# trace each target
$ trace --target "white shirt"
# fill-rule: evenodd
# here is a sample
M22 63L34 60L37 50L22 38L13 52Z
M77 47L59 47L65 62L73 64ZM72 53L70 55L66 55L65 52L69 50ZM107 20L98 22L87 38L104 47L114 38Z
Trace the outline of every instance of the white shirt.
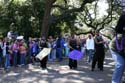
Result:
M10 39L12 39L12 34L10 30L7 34L7 38Z
M89 37L86 42L86 49L90 49L94 50L94 45L95 47L94 43L94 39L93 38L89 39Z
M6 43L4 43L3 50L3 56L6 56Z

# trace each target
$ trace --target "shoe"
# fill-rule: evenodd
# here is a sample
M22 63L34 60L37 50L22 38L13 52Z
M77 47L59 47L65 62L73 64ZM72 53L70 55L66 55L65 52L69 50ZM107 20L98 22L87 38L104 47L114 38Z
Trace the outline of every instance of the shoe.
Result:
M92 68L91 71L94 71L94 68Z
M122 83L125 83L125 81L122 81Z
M73 67L73 69L77 69L77 67Z
M46 70L47 68L48 67L44 67L43 69L42 67L42 70Z
M9 72L9 69L8 68L4 68L5 71L8 72Z
M73 67L70 67L70 69L73 69Z
M47 61L51 62L54 60L50 59Z
M104 71L102 68L100 71Z
M46 74L48 73L48 70L47 69L43 69L39 72Z
M18 65L18 67L21 67L21 65Z
M100 68L100 71L103 71L103 68Z
M58 62L60 62L64 59L59 59Z
M12 67L8 66L7 69L10 69Z
M0 71L1 70L4 68L0 67Z
M24 66L26 64L21 64L21 66Z

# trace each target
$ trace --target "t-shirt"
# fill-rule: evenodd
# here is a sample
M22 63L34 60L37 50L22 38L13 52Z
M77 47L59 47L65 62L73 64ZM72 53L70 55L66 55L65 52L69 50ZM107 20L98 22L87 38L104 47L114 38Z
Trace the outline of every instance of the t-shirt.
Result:
M77 43L76 43L76 39L70 39L69 45L72 47L72 48L70 48L70 51L72 51L73 49L77 49ZM72 49L72 48L74 48Z
M7 34L7 38L12 39L12 32L10 30Z
M89 39L89 37L86 42L86 47L89 51L90 49L94 50L94 39L93 38Z
M97 44L95 41L95 48L104 48L104 44L103 43ZM98 41L97 42L103 41L103 40L102 36L97 36L94 38Z

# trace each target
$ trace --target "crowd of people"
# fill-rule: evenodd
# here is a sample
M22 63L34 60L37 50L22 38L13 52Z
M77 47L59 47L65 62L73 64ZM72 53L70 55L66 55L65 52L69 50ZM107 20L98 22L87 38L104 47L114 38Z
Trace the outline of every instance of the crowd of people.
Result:
M64 56L68 58L69 58L69 63L68 65L70 69L77 69L77 60L75 60L71 58L68 57L69 53L74 50L77 50L84 53L84 55L87 55L87 63L92 63L91 67L91 71L94 71L96 65L99 70L102 71L104 70L104 66L103 66L105 55L105 48L107 48L109 42L105 40L99 32L100 31L97 31L93 34L90 33L86 38L80 38L79 36L75 36L73 33L72 35L68 37L64 37L61 35L60 35L56 38L52 38L54 37L50 36L47 38L46 38L43 36L39 38L35 38L29 37L28 41L24 39L23 36L18 36L18 34L17 32L13 33L12 31L9 31L7 35L7 37L1 37L0 40L0 69L3 68L6 70L7 70L11 67L16 67L26 65L30 63L35 64L36 62L40 62L40 65L42 69L47 69L47 61L62 61ZM120 17L117 24L115 29L116 33L114 37L111 41L109 45L109 48L114 60L115 60L116 64L115 65L115 69L112 78L112 83L121 83L121 80L124 72L125 66L125 42L124 44L125 38L125 13L123 13ZM37 59L36 57L39 52L45 48L51 48L51 52L41 60ZM125 81L123 82L124 83L125 83Z
M106 41L100 33L99 31L96 31L94 35L90 33L91 34L87 34L87 37L81 38L80 37L73 34L71 36L67 37L63 37L63 35L60 35L56 38L52 38L54 37L50 36L47 38L46 38L43 36L39 38L35 38L29 37L28 41L24 39L23 36L17 36L17 34L13 35L12 36L12 31L9 31L7 37L1 38L0 39L0 68L5 68L3 69L7 70L11 67L15 67L22 66L32 63L32 64L39 63L40 61L40 65L43 70L47 69L47 62L50 61L62 61L63 59L63 57L65 57L69 58L69 64L66 65L68 65L70 69L77 69L77 60L70 58L68 56L69 53L74 50L77 50L84 53L84 55L87 55L87 63L92 63L91 67L91 71L95 71L95 67L97 64L97 68L101 71L105 70L104 69L103 65L105 56L105 48L109 47L108 46L109 41ZM112 83L120 83L121 78L123 73L124 67L124 54L120 54L124 52L118 51L120 50L124 51L124 46L118 50L118 45L113 43L112 44L113 40L112 40L110 44L110 49L111 53L115 58L117 65L116 63L115 71L113 75ZM41 60L37 59L36 57L39 52L45 48L51 48L51 52ZM114 48L116 48L116 50L113 49L113 46L116 45ZM115 38L114 41L117 43L115 40L117 40L117 38ZM122 32L121 30L120 34ZM123 37L124 39L124 34ZM119 39L118 41L120 41ZM116 81L118 82L115 82Z
M88 36L83 38L80 38L80 37L73 34L72 33L71 37L63 37L63 35L60 35L56 38L52 38L54 37L50 36L47 38L46 39L43 35L41 38L31 38L30 36L28 40L26 40L22 37L24 36L12 36L12 31L9 31L7 37L3 38L0 38L0 68L8 69L13 66L16 67L25 65L30 63L34 64L40 62L42 69L47 69L47 61L62 61L63 59L63 57L68 57L69 52L73 51L74 50L79 50L80 52L84 52L88 57L87 61L88 63L92 62L92 70L93 72L96 64L97 62L98 64L98 68L103 71L104 53L104 46L105 42L104 42L102 37L99 33L94 36L92 34L88 34ZM41 62L40 60L36 58L36 55L44 48L51 48L51 50L50 54L47 55L49 56L44 57L44 58ZM77 67L77 60L72 60L74 59L69 58L69 64L68 64L70 69L76 69ZM100 48L102 47L102 51L99 50L101 50ZM96 42L95 40L96 38ZM96 52L96 56L95 54Z
M18 37L14 38L10 38L11 36L10 37L10 32L8 32L8 36L4 38L0 38L0 68L1 68L5 67L3 68L8 69L12 66L16 66L15 67L28 64L31 63L35 64L35 63L40 61L35 58L38 53L45 47L52 48L51 53L48 55L47 60L49 61L53 61L57 59L56 52L57 51L58 56L59 54L59 61L63 60L62 59L62 52L61 54L62 49L60 48L65 48L61 46L62 44L59 44L61 40L62 43L64 42L63 39L59 38L57 40L52 38L52 36L48 36L50 37L46 40L46 38L44 36L40 38L31 38L30 36L28 40L25 40L23 37L23 36ZM43 61L43 63L45 62L47 61Z

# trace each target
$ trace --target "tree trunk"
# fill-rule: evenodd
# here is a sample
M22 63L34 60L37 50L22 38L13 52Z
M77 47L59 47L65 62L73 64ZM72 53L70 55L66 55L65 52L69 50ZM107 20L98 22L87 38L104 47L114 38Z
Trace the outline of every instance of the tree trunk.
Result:
M41 36L43 36L47 37L49 29L51 24L50 23L51 17L50 19L51 15L51 11L53 3L57 0L46 0L45 6L45 10L42 24L41 32Z

